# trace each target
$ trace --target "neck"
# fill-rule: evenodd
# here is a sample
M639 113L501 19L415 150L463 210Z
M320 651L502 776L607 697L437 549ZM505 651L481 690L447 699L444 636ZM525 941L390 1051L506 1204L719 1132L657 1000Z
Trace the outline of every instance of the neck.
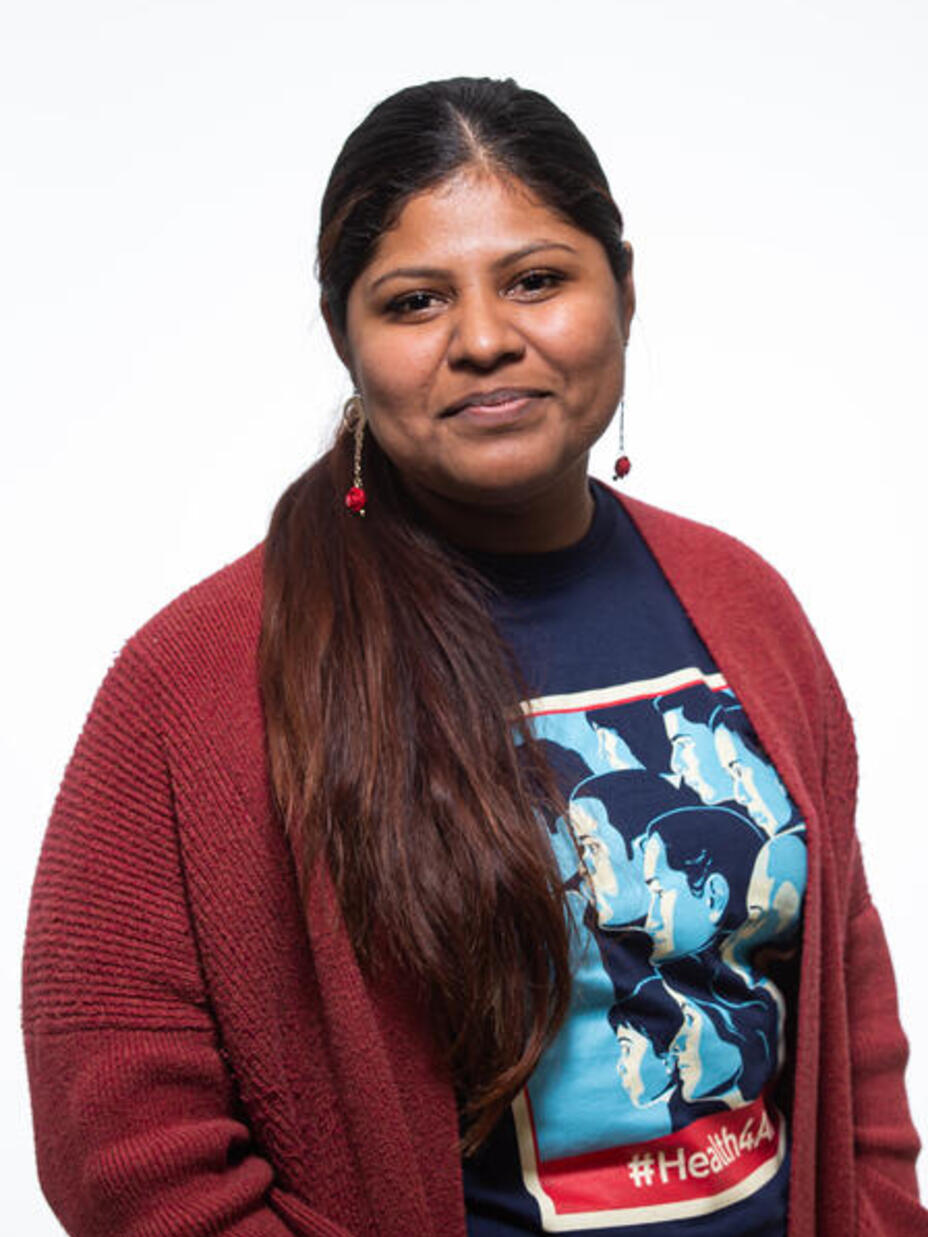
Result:
M581 540L590 528L594 507L584 460L582 468L543 493L515 500L481 504L455 500L407 482L410 493L430 524L450 543L464 549L504 554L542 553L565 548Z

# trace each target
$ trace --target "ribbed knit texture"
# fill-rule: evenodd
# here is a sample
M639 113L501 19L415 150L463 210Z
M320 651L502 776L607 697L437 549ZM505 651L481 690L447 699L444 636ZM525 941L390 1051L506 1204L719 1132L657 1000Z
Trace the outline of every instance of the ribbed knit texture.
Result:
M270 808L256 662L260 613L261 547L170 604L128 642L97 696L65 776L43 844L30 905L23 973L23 1020L41 1185L66 1230L77 1237L371 1235L461 1237L466 1233L453 1092L424 1032L425 1020L398 979L386 975L375 989L362 980L321 871L307 908L300 907L289 845ZM853 825L856 768L850 719L814 634L782 580L753 553L719 533L624 499L713 657L742 701L808 825L809 865L796 1054L790 1237L928 1233L928 1215L918 1206L913 1163L918 1147L902 1088L906 1048L882 929L866 889Z

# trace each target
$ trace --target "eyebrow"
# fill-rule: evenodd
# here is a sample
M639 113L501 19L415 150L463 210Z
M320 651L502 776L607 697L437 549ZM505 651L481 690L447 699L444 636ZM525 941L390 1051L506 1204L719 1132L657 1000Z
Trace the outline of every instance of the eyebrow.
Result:
M558 249L576 255L578 250L565 243L541 239L502 256L492 263L492 269L499 270L539 251ZM374 280L370 288L371 292L386 281L396 277L445 279L451 277L448 269L426 266L396 268L385 273Z

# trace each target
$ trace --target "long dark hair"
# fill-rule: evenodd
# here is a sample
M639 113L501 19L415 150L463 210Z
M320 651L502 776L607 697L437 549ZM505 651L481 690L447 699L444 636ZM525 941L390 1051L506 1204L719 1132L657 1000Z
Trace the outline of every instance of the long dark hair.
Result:
M567 918L560 878L537 813L559 807L553 778L518 709L526 690L490 618L486 588L480 577L421 521L392 464L368 433L362 464L369 498L365 520L347 515L342 498L351 483L352 441L342 426L330 450L288 488L274 510L266 545L260 668L272 789L293 848L303 896L323 861L331 874L344 921L362 968L372 975L380 964L399 965L417 981L463 1106L466 1152L479 1145L529 1075L567 1010L570 987ZM602 243L619 283L629 271L621 218L593 149L568 117L543 96L506 80L459 78L407 88L380 103L344 143L322 199L317 271L328 316L337 331L344 331L349 290L410 195L435 185L464 164L480 163L523 180L541 200Z

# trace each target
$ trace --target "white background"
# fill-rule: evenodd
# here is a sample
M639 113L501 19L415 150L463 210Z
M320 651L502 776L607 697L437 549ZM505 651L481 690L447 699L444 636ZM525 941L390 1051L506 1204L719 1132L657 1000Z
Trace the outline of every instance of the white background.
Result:
M928 1137L928 1015L921 934L928 897L925 785L925 459L928 177L925 168L927 8L917 0L699 0L413 3L180 0L24 0L0 9L0 374L3 570L2 780L8 830L2 893L2 1159L6 1170L5 1211L21 1234L60 1232L36 1186L18 1007L22 936L32 873L53 794L95 688L122 640L173 595L261 539L274 499L324 443L348 389L318 314L311 256L322 186L343 138L381 96L409 83L462 73L507 76L551 94L589 136L609 176L636 251L639 310L628 355L627 422L631 494L718 525L754 545L788 576L832 657L857 722L862 768L860 828L874 894L885 918L913 1050L907 1082L918 1127ZM597 458L597 472L608 477L614 441Z

